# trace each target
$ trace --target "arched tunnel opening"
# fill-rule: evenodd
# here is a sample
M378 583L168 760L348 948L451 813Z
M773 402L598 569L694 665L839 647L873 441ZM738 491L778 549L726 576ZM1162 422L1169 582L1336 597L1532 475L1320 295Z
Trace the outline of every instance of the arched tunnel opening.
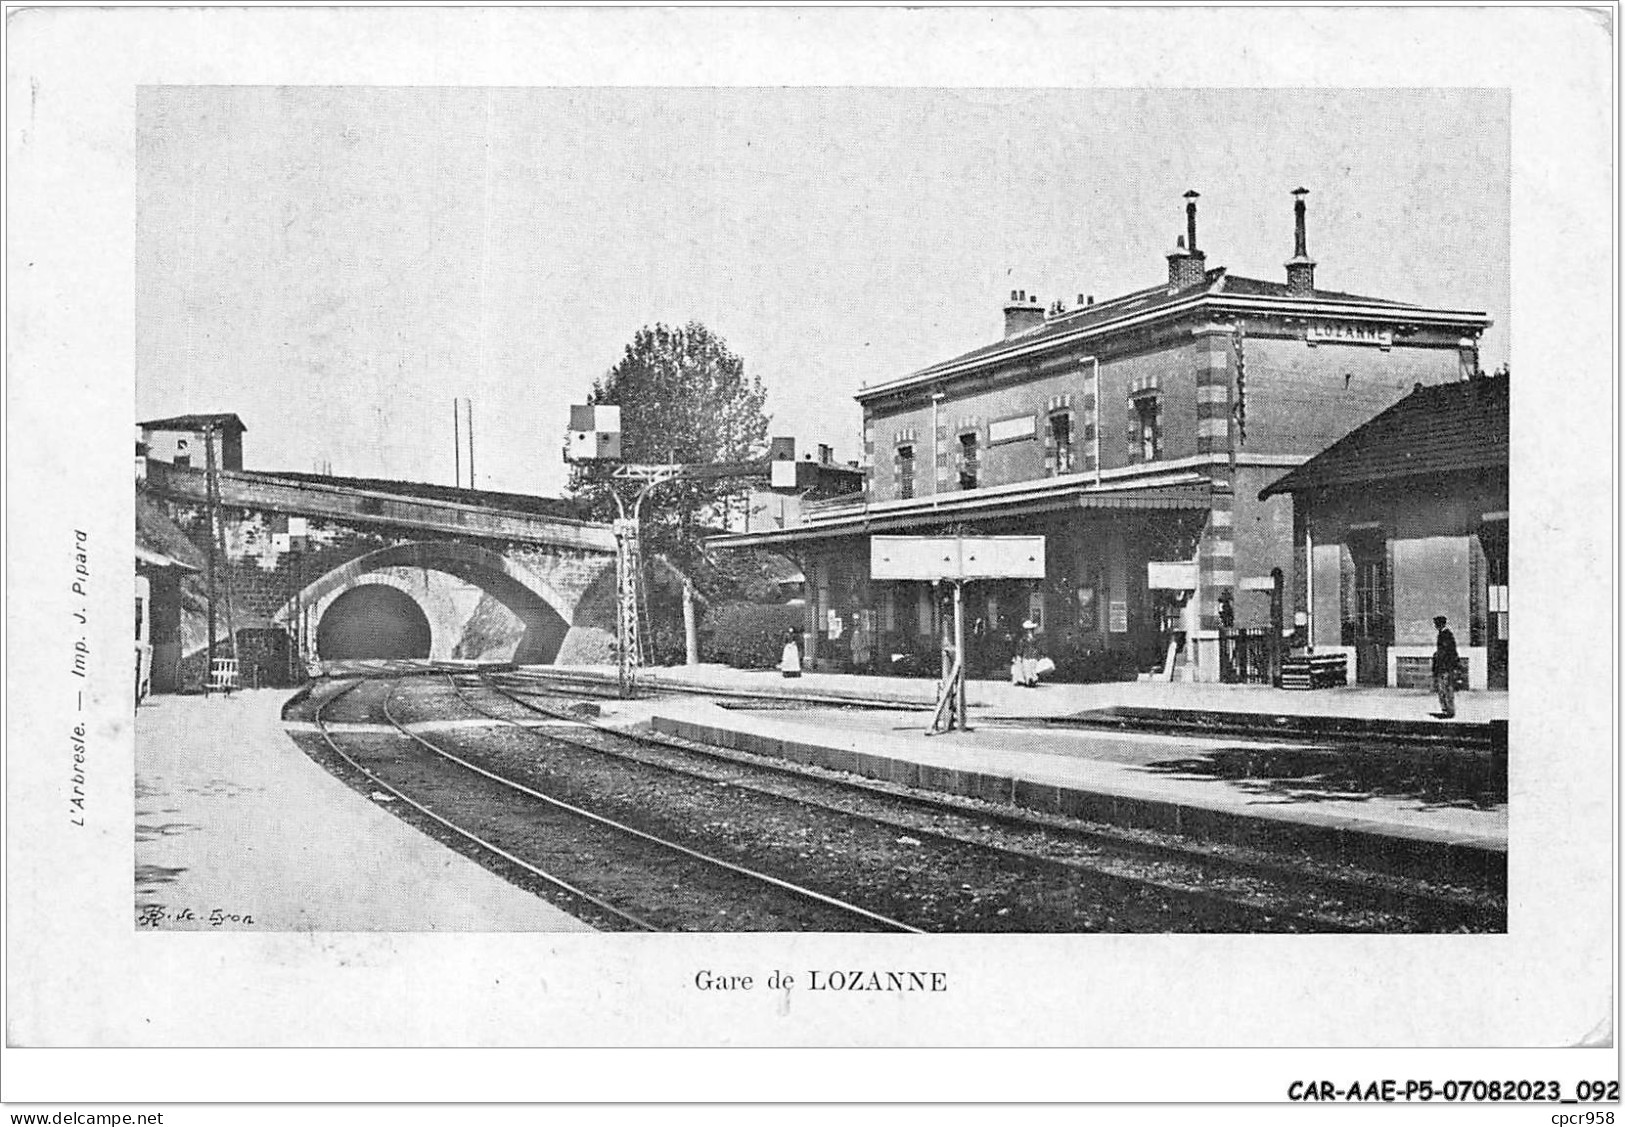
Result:
M368 582L337 597L322 616L317 628L317 651L320 658L326 660L390 659L422 659L430 657L432 637L430 624L423 610L411 596L391 586Z
M288 606L291 615L302 608L325 607L314 627L317 657L332 660L401 656L549 664L557 661L577 623L587 628L579 633L591 641L613 627L614 604L610 602L604 622L576 608L573 621L558 608L571 605L522 565L478 545L449 541L403 543L358 557L311 582ZM448 589L443 580L466 586Z

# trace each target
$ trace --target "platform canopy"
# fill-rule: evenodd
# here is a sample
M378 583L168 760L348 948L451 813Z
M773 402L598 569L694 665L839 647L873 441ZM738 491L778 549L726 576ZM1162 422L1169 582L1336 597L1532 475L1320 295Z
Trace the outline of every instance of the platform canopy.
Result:
M804 509L805 524L792 528L711 538L707 543L714 548L769 546L867 534L915 532L951 524L1045 514L1097 510L1142 511L1207 511L1211 506L1211 481L1196 474L1181 474L1177 480L1131 487L1098 486L1085 477L1055 478L1009 487L931 495L906 500L874 503L832 503L822 513Z

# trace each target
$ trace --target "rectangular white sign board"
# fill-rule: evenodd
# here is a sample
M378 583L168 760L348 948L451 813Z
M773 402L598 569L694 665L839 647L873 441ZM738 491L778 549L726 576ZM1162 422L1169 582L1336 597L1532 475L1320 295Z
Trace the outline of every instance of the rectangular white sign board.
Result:
M1197 586L1197 564L1193 561L1147 561L1147 588L1154 590L1195 590Z
M921 580L1018 578L1041 579L1045 577L1045 538L1040 536L927 537L914 536L871 536L871 578L875 580Z

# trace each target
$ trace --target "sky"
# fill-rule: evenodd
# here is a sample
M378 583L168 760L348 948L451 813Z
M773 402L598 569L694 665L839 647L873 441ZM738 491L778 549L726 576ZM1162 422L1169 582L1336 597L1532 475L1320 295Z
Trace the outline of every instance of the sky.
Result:
M1103 299L1163 281L1189 188L1200 192L1199 241L1210 267L1279 280L1292 250L1292 188L1309 188L1309 248L1320 287L1489 313L1483 366L1506 360L1509 323L1508 95L1502 91L555 88L144 86L137 95L136 417L233 410L247 425L244 466L452 483L454 397L472 399L479 487L556 496L568 477L561 450L569 410L617 360L640 326L699 320L723 337L767 388L772 433L832 445L842 461L862 455L857 391L998 339L1010 289L1073 303L1080 293Z

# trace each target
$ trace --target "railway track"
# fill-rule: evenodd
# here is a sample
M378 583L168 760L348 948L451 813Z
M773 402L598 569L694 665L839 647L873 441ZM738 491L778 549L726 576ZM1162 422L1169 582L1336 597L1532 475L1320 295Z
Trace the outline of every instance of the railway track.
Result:
M420 820L459 847L596 924L620 930L765 930L914 931L908 925L821 892L799 886L589 811L479 764L412 729L396 715L390 703L402 680L355 680L328 697L314 711L315 726L329 751L380 797L404 804ZM328 710L369 694L378 699L363 708L364 717L380 713L399 735L347 735L342 747L329 721Z
M1073 819L1000 808L954 796L934 796L901 787L662 736L627 733L598 726L598 731L621 741L622 754L639 754L675 771L695 772L695 760L714 764L705 777L793 796L806 804L848 808L856 796L903 830L933 832L932 822L951 823L956 840L985 839L990 824L1021 839L1016 850L1050 862L1105 869L1105 874L1158 884L1196 908L1230 900L1311 906L1287 912L1304 930L1445 931L1505 930L1505 900L1497 896L1303 860L1285 859L1260 851L1184 842L1153 834L1092 825ZM583 718L577 713L546 706L526 697L563 700L572 696L524 677L476 674L479 683L536 716ZM508 719L468 702L470 706L492 718ZM524 694L515 691L515 681L526 687Z
M697 749L661 738L601 729L578 729L561 739L588 752L683 781L664 788L680 803L683 787L706 789L725 787L763 803L792 807L803 824L859 823L867 828L868 848L883 856L899 840L952 859L945 874L958 870L984 885L985 877L973 875L988 868L1021 873L1028 887L1042 886L1051 902L1023 913L1032 930L1092 930L1105 924L1116 930L1315 931L1392 930L1399 924L1390 914L1323 910L1321 889L1311 896L1260 880L1256 873L1236 874L1191 855L1147 860L1144 850L1125 850L1122 843L1057 841L1050 828L1026 824L1015 834L1007 824L992 832L985 811L968 811L923 798L910 798L784 766L765 764L719 749ZM523 699L487 679L448 678L464 705L492 719L521 723L504 705L534 715L578 719L579 715ZM932 925L977 923L1002 930L1016 924L990 900L967 914L938 914ZM473 685L490 691L496 699L475 700L469 691Z

